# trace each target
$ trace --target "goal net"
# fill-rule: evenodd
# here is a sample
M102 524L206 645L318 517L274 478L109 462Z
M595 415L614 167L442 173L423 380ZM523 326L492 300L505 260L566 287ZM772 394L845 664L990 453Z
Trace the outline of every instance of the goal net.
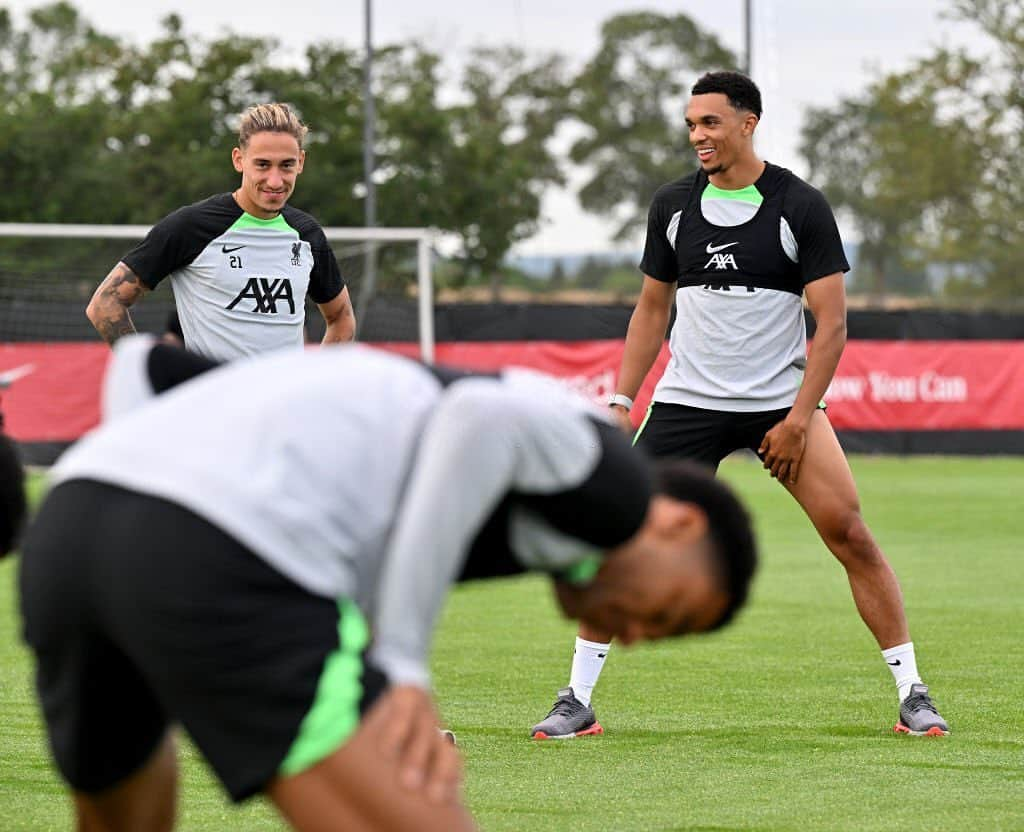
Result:
M149 226L0 223L0 342L92 341L98 337L84 313L95 288L122 256L146 235ZM323 229L337 259L356 310L359 341L417 342L421 358L432 363L434 354L431 234L426 228L330 228ZM140 331L162 333L175 306L169 279L131 309L132 320ZM315 305L307 301L306 319L308 339L316 343L323 335L324 323Z

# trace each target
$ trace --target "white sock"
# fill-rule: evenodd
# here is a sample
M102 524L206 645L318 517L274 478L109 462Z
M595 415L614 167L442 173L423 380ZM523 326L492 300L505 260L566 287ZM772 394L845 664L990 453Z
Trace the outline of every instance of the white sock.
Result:
M882 655L891 671L897 686L899 699L901 703L909 694L911 686L922 681L918 673L913 643L908 642L882 651Z
M570 679L570 685L576 698L585 705L589 705L593 690L596 685L604 664L611 643L600 643L588 641L577 636L575 646Z

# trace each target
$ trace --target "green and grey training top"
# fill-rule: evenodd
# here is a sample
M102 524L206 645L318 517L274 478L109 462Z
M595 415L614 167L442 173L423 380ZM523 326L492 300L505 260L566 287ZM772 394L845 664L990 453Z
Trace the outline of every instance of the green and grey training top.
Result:
M821 193L786 169L768 163L759 179L745 189L729 191L714 187L702 170L659 188L650 207L645 253L639 268L651 278L676 285L676 317L670 336L670 360L653 396L654 401L728 412L768 411L792 406L802 381L807 356L802 296L808 283L849 269L832 210Z
M335 298L345 286L336 260L320 225L313 217L287 204L275 219L262 220L243 211L231 194L224 193L176 210L157 223L140 244L121 259L151 289L169 275L187 349L217 360L227 360L284 347L301 348L304 341L304 307L306 294L319 305Z
M279 572L317 596L355 601L371 621L374 634L373 662L394 682L426 683L429 639L450 584L455 580L506 575L533 569L584 581L602 553L630 540L644 522L653 487L648 465L607 413L552 378L512 367L495 376L478 376L428 366L359 345L278 352L218 366L159 394L189 374L173 367L173 353L199 361L146 335L118 340L104 383L104 424L70 449L50 472L54 482L85 477L161 497L187 508L229 534Z

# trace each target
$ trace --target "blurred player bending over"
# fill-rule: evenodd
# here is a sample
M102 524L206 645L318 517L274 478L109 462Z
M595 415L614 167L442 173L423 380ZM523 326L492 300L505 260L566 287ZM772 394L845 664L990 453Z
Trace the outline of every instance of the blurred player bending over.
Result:
M918 735L941 735L949 732L919 676L897 577L861 516L857 489L842 449L820 404L847 340L844 275L848 267L832 211L821 194L787 170L760 160L752 142L762 112L760 91L749 78L733 71L704 74L693 88L685 118L700 170L659 189L651 205L642 269L645 275L641 294L629 324L616 393L608 403L630 430L628 410L662 347L674 303L678 314L670 335L671 360L654 393L652 405L637 434L636 445L658 458L691 459L714 467L733 450L751 448L804 509L825 544L845 569L858 611L875 638L895 681L900 703L896 731ZM614 634L583 625L576 643L569 688L563 690L548 717L533 728L533 735L600 733L590 700ZM802 296L818 324L811 353L807 356Z
M348 291L322 229L313 217L286 204L304 167L306 127L285 103L252 106L242 116L237 145L232 152L232 163L241 176L239 188L178 209L159 221L136 248L127 253L97 288L86 310L90 320L108 344L135 331L128 309L169 275L187 349L221 361L283 347L302 348L304 341L305 301L307 294L318 306L327 324L323 344L353 340L356 325Z
M174 824L176 765L169 725L181 722L236 802L263 791L295 829L452 831L473 825L461 802L458 750L442 738L427 687L429 644L437 615L452 581L536 570L551 573L563 612L628 642L710 630L724 624L744 601L757 556L747 514L728 489L703 472L674 462L653 470L605 414L549 378L518 370L484 378L435 369L359 347L269 355L214 368L154 399L152 395L211 365L209 361L143 337L117 345L103 404L111 420L67 453L53 471L54 484L25 540L20 576L24 633L37 661L37 687L57 765L71 788L83 829L168 829Z
M2 432L2 413L0 413L0 557L12 550L16 544L26 516L26 501L24 487L24 472L16 448L12 440Z
M4 432L5 422L2 406L0 406L0 557L11 551L15 546L25 520L27 510L24 481L24 472L16 446L12 439ZM13 380L21 375L26 368L20 368L0 374L0 391L9 387Z

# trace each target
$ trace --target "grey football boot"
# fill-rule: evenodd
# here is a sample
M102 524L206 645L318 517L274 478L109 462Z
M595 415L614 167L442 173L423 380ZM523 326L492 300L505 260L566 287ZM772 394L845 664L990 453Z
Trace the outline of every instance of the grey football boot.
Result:
M571 686L558 691L558 697L546 718L531 728L531 737L538 740L549 739L567 739L580 736L604 734L603 728L597 721L592 707L585 705L576 698Z
M899 719L894 728L895 732L918 736L944 736L949 734L949 726L938 713L928 693L929 687L922 683L916 683L911 686L909 694L900 705Z

